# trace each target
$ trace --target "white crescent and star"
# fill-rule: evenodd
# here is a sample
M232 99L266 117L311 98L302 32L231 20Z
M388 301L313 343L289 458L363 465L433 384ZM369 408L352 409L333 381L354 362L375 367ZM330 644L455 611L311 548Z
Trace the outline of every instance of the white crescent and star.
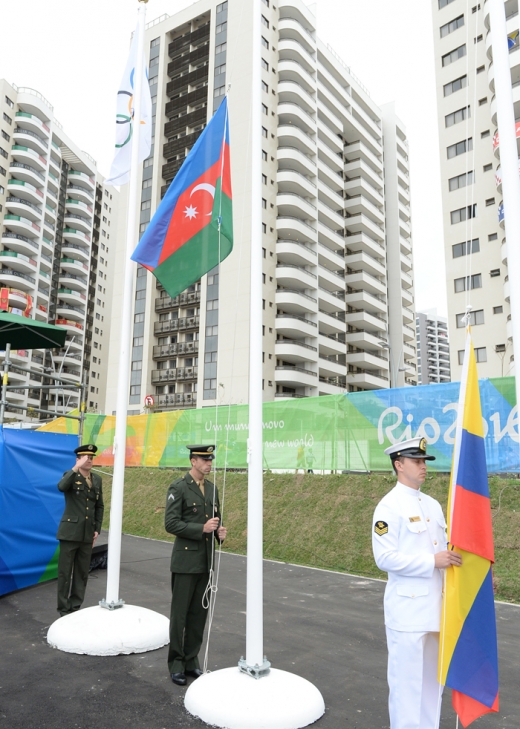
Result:
M190 197L196 192L200 190L207 192L211 195L214 200L216 187L208 183L201 183L194 187L190 193ZM191 219L195 218L198 214L197 208L191 205L186 207L184 213L187 218ZM211 216L212 212L211 211L205 215Z

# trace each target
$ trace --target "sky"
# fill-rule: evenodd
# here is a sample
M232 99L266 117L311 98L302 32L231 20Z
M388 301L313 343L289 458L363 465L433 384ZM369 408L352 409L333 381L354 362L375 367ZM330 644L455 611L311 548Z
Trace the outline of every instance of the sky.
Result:
M406 126L410 147L412 213L416 310L436 308L439 315L446 316L446 302L432 27L430 0L314 0L319 37L334 48L369 91L372 99L379 105L395 100L397 113ZM114 143L115 98L126 60L130 34L135 27L138 3L134 0L92 0L82 3L65 0L25 0L17 11L4 0L0 5L2 40L0 47L0 76L11 83L36 89L53 105L55 115L71 139L95 159L102 174L108 175ZM148 0L147 22L165 13L170 15L192 4L191 0Z

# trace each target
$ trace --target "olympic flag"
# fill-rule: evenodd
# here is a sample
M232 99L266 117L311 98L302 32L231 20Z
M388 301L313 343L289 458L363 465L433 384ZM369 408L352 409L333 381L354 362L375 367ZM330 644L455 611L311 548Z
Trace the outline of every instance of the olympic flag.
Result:
M105 184L114 185L125 185L130 179L130 174L132 150L132 139L134 135L134 123L136 119L140 120L141 128L139 139L139 163L149 156L151 148L152 126L152 106L145 59L143 54L143 79L140 98L140 109L134 109L134 85L136 76L135 72L137 60L137 29L134 33L126 66L117 96L115 155L113 159L109 177L105 180Z
M461 567L447 570L441 627L439 662L440 683L452 687L452 704L464 727L484 714L498 711L498 670L496 624L494 604L492 572L494 553L490 501L487 475L483 425L475 355L468 326L466 347L460 389L458 417L448 507L448 537L451 547L462 555L463 563Z

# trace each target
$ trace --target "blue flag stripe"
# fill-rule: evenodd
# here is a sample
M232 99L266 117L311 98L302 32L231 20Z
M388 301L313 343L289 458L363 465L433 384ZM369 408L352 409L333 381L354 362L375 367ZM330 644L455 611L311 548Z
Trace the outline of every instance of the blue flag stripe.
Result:
M489 498L489 490L487 476L487 470L484 439L463 429L461 433L461 439L459 465L456 480L457 485L461 486L468 491L471 491L482 496Z

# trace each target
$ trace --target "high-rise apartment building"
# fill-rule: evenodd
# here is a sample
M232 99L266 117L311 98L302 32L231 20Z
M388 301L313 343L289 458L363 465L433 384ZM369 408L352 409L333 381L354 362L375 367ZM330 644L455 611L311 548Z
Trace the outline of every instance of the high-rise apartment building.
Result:
M500 151L496 133L497 126L491 42L489 27L489 3L468 4L465 0L433 0L433 26L438 108L445 252L448 299L448 323L450 335L452 380L460 379L465 341L465 315L467 305L471 306L470 321L480 377L493 377L511 374L513 352L510 325L509 284L504 230L499 161ZM511 43L510 59L516 118L520 118L520 92L516 84L520 71L520 55L517 35L516 44ZM506 0L505 5L508 33L519 32L518 0Z
M393 361L397 384L415 384L415 330L408 149L405 131L392 106L380 108L342 60L316 36L316 17L302 0L263 0L261 8L262 159L254 161L262 178L262 229L257 236L263 252L263 343L264 399L301 397L389 387ZM235 250L219 267L172 301L144 268L137 270L129 411L140 411L145 395L153 395L158 409L248 402L251 158L252 4L201 0L172 16L160 18L147 26L146 39L154 119L153 152L143 165L140 223L142 233L191 147L230 87L229 97ZM116 377L108 390L107 413L115 410ZM110 369L117 372L118 346L111 348Z
M110 326L111 287L116 238L118 192L111 188L105 189L94 160L73 143L54 116L53 106L34 89L18 88L0 79L0 309L24 314L36 320L58 325L68 330L64 348L54 353L20 350L10 353L13 363L43 373L29 376L13 370L10 374L10 385L20 383L20 389L8 390L8 418L26 420L26 413L13 407L19 405L64 413L79 405L80 390L74 385L47 390L37 390L39 384L52 382L43 377L44 371L60 374L75 383L85 382L87 410L103 410L105 398Z
M447 319L437 315L436 310L428 310L424 312L417 312L416 319L417 347L417 365L418 385L424 385L434 383L450 382L450 354Z

